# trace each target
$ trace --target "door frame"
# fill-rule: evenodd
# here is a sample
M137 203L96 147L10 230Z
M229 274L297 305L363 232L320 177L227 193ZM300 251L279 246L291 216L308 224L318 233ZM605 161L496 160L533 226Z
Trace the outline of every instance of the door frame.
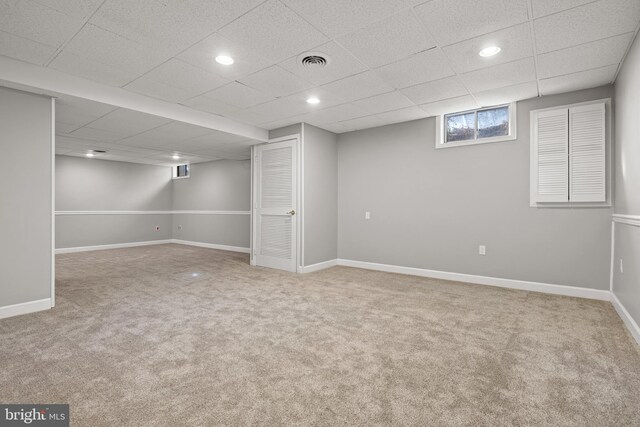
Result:
M297 233L296 242L296 273L302 273L303 269L302 265L304 258L303 254L304 246L304 237L303 233L304 227L303 190L304 186L303 152L303 145L300 133L290 135L271 139L267 142L263 144L257 144L251 147L251 208L250 212L251 220L250 235L251 233L250 246L250 265L256 266L257 229L256 200L256 196L258 185L257 156L255 152L256 147L278 142L293 141L297 149L296 164L297 196L295 223Z

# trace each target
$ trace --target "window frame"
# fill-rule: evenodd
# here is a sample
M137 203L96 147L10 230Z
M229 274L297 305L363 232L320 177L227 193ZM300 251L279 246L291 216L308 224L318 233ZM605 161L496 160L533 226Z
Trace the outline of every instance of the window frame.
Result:
M171 166L171 172L172 180L185 179L190 178L191 168L190 162L178 164ZM185 176L177 176L177 172L178 168L186 165L187 167L187 175Z
M436 117L436 136L435 149L449 148L499 142L509 141L517 139L517 102L501 104L474 109L447 113ZM486 138L477 138L478 130L478 112L495 109L508 106L509 114L509 134L502 136ZM472 112L476 115L474 136L476 137L472 140L468 140L451 142L446 142L446 117L454 115L467 114Z

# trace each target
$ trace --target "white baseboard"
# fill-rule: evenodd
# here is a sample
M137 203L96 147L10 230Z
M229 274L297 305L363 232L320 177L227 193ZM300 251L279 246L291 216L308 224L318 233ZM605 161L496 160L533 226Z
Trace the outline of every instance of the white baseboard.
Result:
M336 259L332 259L334 260L330 260L302 267L302 269L301 273L309 273L329 268L333 267L338 265L338 260Z
M168 242L172 243L199 247L229 251L245 253L250 253L250 248L246 247L241 247L224 245L207 243L181 240L177 239L173 239Z
M635 340L640 346L640 327L633 318L613 292L611 295L611 301L614 307Z
M50 297L45 299L38 300L22 303L0 307L0 319L36 312L50 309L52 307L52 303Z
M338 265L373 270L432 278L470 283L522 290L569 296L600 300L610 301L610 292L607 290L599 290L587 288L567 286L500 278L465 274L391 265L341 259L338 259Z
M140 242L136 242L116 244L112 244L92 246L77 247L67 248L59 248L55 250L55 254L61 254L82 252L91 251L114 249L135 247L142 246L146 246L164 244L172 243L172 239L168 239L162 240Z

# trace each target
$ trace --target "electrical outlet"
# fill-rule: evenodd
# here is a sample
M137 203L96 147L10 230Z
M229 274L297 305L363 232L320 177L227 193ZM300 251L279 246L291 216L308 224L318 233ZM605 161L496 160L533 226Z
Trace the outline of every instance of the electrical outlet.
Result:
M178 230L182 230L182 225L178 225L177 228Z
M624 272L623 259L620 259L619 261L619 265L620 273L623 273Z
M371 213L368 211L366 211L365 214L365 218L366 220L370 220L371 218Z
M478 251L479 255L486 255L486 246L484 245L479 245L479 247Z

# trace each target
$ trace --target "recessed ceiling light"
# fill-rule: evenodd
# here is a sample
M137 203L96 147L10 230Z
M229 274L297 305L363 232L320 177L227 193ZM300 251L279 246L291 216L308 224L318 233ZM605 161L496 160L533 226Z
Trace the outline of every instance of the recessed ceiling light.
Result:
M309 97L306 101L307 103L312 104L319 104L320 102L320 100L316 97Z
M87 153L86 152L86 157L95 157L95 154L91 152Z
M230 65L234 63L234 59L229 56L224 55L220 55L215 58L216 62L217 62L223 65Z
M493 56L497 54L501 51L501 48L497 46L492 46L482 49L479 53L479 55L483 57L488 57Z
M176 154L175 153L172 157L173 160L179 160L180 158L180 156Z

